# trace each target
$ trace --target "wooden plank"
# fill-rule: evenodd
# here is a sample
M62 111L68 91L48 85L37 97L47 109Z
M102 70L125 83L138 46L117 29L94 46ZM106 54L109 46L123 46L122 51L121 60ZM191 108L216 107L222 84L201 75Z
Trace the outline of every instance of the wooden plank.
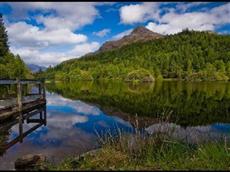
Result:
M17 105L16 102L17 101L16 98L12 98L10 99L0 100L0 112L1 114L1 110L4 109L11 107L13 107ZM22 102L23 104L35 101L39 99L40 99L41 96L39 95L32 95L30 96L24 96Z
M5 85L16 84L18 82L15 80L0 80L0 85Z
M34 84L32 83L37 84L44 82L42 81L44 80L36 80L28 79L27 79L20 80L20 83L23 84ZM8 85L17 84L17 80L0 80L0 85Z
M27 113L31 111L37 109L35 108L39 108L45 105L46 103L46 101L44 100L39 100L37 101L31 102L26 104L22 106L22 110L19 112L17 108L13 109L10 111L2 113L0 113L0 122L6 120L6 119L11 117L14 116L20 116L19 113L21 112L22 114Z

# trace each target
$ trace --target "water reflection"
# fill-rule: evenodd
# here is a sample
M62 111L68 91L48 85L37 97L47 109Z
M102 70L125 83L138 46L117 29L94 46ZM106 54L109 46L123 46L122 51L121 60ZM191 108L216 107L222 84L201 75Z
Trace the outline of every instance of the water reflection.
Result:
M0 131L4 133L7 133L8 130L12 128L15 128L9 139L6 139L6 137L3 137L5 140L2 139L0 143L0 152L2 156L6 151L8 149L13 146L17 143L19 142L22 143L24 138L28 135L30 134L38 128L42 126L42 125L46 125L47 121L46 120L46 107L44 104L44 106L38 109L35 109L30 112L26 114L22 120L14 119L1 124ZM25 121L27 125L33 123L35 125L30 128L26 125L25 126ZM1 134L1 136L7 136L7 134ZM16 124L17 128L15 126ZM6 141L9 140L11 141Z
M46 113L47 125L41 125L23 138L23 142L15 144L7 150L2 151L3 155L0 158L0 169L12 169L15 160L23 155L40 153L46 155L51 160L57 162L67 156L76 155L98 147L98 134L101 135L108 133L115 135L121 130L125 132L132 133L138 128L145 131L150 134L161 132L167 133L175 138L194 143L220 140L224 138L229 139L230 127L230 116L229 112L230 106L230 83L194 83L172 82L156 82L152 84L135 85L123 83L89 82L80 82L76 83L60 83L47 85L47 98ZM5 145L20 135L18 123L11 125L5 130L0 129L0 145ZM31 118L23 124L23 131L27 131L36 125L36 120ZM36 119L40 119L40 114L38 114Z
M222 141L224 140L229 142L230 140L230 124L219 123L211 124L213 125L191 127L187 127L185 128L175 124L176 123L169 123L164 122L160 123L154 124L146 128L146 130L149 134L162 133L166 134L177 140L179 140L190 143L195 143L195 144L199 143L214 142Z
M99 146L98 139L98 134L102 135L108 132L114 135L118 134L118 129L127 132L133 132L133 128L130 123L116 117L107 116L97 107L78 100L76 101L65 98L57 94L51 93L47 93L47 103L46 110L47 126L43 125L36 129L25 137L23 139L23 143L15 143L10 149L6 150L0 159L0 169L12 169L14 166L14 161L19 157L26 154L41 153L47 156L52 161L57 162L66 156L76 155L95 148ZM7 133L2 133L1 136L8 139L4 140L11 140L19 135L19 124L17 123L8 127ZM31 119L23 124L23 132L35 126L34 122L37 120ZM6 147L6 142L1 142L0 143Z
M129 114L133 116L137 115L142 117L159 118L166 115L166 116L170 114L169 122L172 122L182 126L189 126L206 125L218 122L230 122L230 82L184 82L172 81L170 82L157 82L150 84L142 84L136 85L119 82L89 82L67 83L60 83L49 85L47 85L48 90L61 94L64 97L77 100L76 99L99 105L101 110L113 108Z

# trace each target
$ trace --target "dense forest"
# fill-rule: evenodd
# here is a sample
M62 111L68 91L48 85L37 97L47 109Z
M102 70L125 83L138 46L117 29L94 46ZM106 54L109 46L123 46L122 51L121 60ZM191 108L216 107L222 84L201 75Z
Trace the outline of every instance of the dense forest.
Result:
M64 62L52 68L49 68L46 72L38 74L38 77L45 77L51 80L71 81L82 80L114 79L119 80L133 80L152 81L152 78L156 79L171 78L189 80L230 80L230 35L221 35L216 33L204 31L190 31L187 29L179 33L172 35L168 35L160 39L144 42L139 42L124 46L118 49L109 50L109 51L95 53L84 56L78 59L72 59Z
M16 55L16 56L12 53L10 52L9 48L8 37L7 32L4 25L2 14L0 14L0 79L13 79L18 77L19 78L31 78L32 76L29 70L19 55Z

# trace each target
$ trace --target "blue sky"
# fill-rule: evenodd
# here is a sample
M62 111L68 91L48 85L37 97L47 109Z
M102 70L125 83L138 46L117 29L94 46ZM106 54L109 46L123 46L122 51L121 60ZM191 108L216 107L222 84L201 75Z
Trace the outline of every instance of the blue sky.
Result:
M95 51L107 40L111 40L118 39L125 35L130 33L135 26L144 26L152 31L164 34L175 34L186 28L197 30L211 30L223 34L230 34L230 3L224 2L104 2L14 2L0 2L0 12L4 15L4 20L9 36L10 48L12 52L21 56L26 63L31 63L44 66L55 65L65 60L73 58L78 58L85 54Z

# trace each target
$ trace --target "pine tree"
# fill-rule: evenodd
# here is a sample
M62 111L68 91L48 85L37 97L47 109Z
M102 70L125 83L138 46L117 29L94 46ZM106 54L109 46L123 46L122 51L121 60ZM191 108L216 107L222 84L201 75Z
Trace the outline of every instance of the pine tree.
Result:
M6 29L4 25L4 21L3 20L2 14L0 14L0 58L4 56L9 50L8 39L8 37Z

